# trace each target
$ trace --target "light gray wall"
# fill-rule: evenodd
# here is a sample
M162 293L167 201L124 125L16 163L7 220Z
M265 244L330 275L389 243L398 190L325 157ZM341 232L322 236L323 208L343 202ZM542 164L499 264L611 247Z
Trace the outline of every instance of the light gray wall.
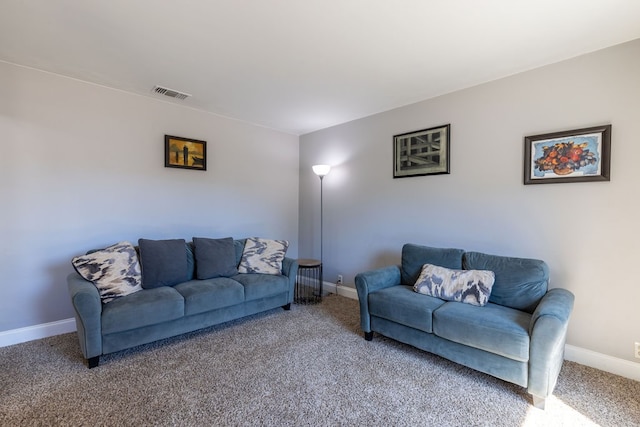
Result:
M205 113L162 101L130 94L0 62L0 248L0 282L3 288L0 303L0 332L73 317L66 286L66 275L72 271L71 258L92 248L101 247L124 240L135 242L141 237L149 238L236 237L257 236L288 239L291 244L288 254L297 258L298 225L298 137ZM176 135L208 141L208 168L207 172L165 168L164 163L164 134Z
M399 262L401 246L407 242L443 247L455 247L504 255L545 259L551 267L551 287L565 287L576 294L576 303L569 330L568 344L633 361L633 343L640 340L640 286L635 274L639 252L640 229L638 196L640 151L640 40L468 89L302 136L300 151L300 256L319 257L319 182L311 170L312 164L329 163L334 168L324 180L324 246L325 280L335 282L337 274L344 274L346 284L352 286L357 272ZM611 182L523 186L523 136L608 124L612 124ZM451 175L392 179L392 135L451 123Z

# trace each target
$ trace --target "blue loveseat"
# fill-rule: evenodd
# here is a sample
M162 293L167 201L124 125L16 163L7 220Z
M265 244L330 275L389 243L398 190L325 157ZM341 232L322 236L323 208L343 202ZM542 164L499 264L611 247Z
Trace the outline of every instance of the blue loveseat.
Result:
M98 366L100 356L229 321L279 307L289 310L294 294L295 279L298 267L297 260L284 257L280 274L234 273L229 277L218 277L201 280L197 278L193 242L182 242L185 255L186 281L169 286L160 286L140 290L104 303L97 287L76 272L70 274L67 279L70 296L75 313L78 336L81 350L90 368ZM241 261L246 239L237 240L233 241L231 259L235 258L235 266Z
M401 265L382 268L358 274L355 279L360 305L361 327L367 340L371 340L375 332L501 379L527 388L536 407L544 408L545 398L552 394L564 359L564 347L569 317L573 307L574 295L561 287L548 290L548 266L539 260L498 256L475 252L466 252L460 249L442 249L406 243L402 249ZM487 304L481 306L446 300L415 292L414 287L425 263L452 269L492 271L496 276Z

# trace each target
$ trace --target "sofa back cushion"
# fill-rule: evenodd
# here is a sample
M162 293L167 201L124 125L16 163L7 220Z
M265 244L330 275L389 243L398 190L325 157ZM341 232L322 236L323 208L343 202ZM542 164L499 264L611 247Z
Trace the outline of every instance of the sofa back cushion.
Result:
M464 251L460 249L448 248L437 248L407 243L403 246L402 250L401 273L401 284L413 286L421 272L424 264L431 264L452 269L462 269L462 259Z
M193 244L196 263L196 277L201 280L219 277L230 277L238 274L234 241L232 237L215 239L209 238L193 237Z
M463 260L463 269L491 270L495 275L495 281L490 295L489 302L532 313L547 291L548 285L549 273L547 264L543 261L535 259L519 258L493 255L476 252L465 252Z
M195 246L193 241L186 243L187 253L187 262L188 274L189 280L197 279L196 265L195 252ZM239 264L242 257L243 250L246 239L242 239L238 240L233 240L235 259L235 267Z
M192 274L189 270L186 241L182 239L154 240L140 238L138 242L140 253L140 260L142 271L142 287L148 289L163 286L170 286L190 280Z

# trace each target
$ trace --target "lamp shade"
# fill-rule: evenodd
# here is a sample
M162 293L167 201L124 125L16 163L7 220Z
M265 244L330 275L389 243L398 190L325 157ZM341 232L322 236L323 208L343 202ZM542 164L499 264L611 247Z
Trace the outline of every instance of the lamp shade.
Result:
M313 165L312 168L314 173L319 176L322 177L326 176L329 172L332 166L328 165Z

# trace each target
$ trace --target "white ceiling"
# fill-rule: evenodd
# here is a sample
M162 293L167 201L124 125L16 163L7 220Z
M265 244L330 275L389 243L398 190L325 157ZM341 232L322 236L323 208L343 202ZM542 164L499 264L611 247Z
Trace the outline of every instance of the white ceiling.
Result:
M299 135L380 112L628 41L640 38L640 0L179 0L0 0L0 60L43 70L176 103ZM178 101L150 92L156 84L194 95L186 100Z

